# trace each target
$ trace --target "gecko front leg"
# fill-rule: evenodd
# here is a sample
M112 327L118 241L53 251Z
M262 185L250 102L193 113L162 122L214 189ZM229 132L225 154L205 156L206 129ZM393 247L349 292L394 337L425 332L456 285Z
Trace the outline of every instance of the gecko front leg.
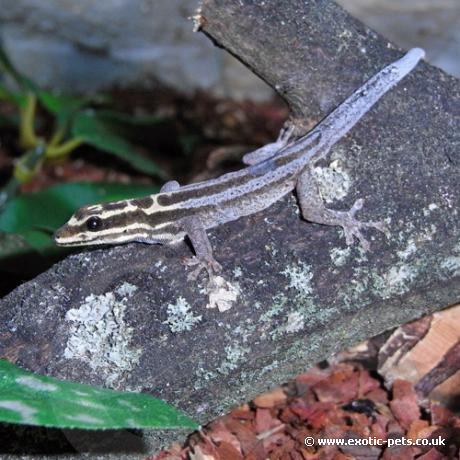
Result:
M220 272L222 268L220 265L214 258L211 245L205 229L199 217L195 216L182 218L179 223L185 232L186 232L195 252L195 257L186 260L184 264L191 266L197 265L197 268L188 275L188 280L196 280L202 270L206 270L211 285L213 284L216 274Z
M326 208L321 198L317 185L310 168L306 168L299 177L296 186L296 190L303 218L311 222L333 226L341 226L344 231L347 245L352 245L356 237L365 251L370 249L369 243L362 233L362 229L367 228L373 228L385 233L385 227L383 222L363 222L355 218L356 213L363 207L364 199L357 199L349 211L343 211L333 210Z
M198 216L191 216L183 218L178 221L179 225L187 235L192 245L195 252L195 256L186 260L184 264L191 266L197 265L196 269L188 275L188 280L196 280L200 273L203 269L207 271L210 283L213 283L216 273L221 272L221 265L214 259L211 245L203 225ZM160 192L165 193L175 191L180 189L180 184L176 181L169 181L162 186Z

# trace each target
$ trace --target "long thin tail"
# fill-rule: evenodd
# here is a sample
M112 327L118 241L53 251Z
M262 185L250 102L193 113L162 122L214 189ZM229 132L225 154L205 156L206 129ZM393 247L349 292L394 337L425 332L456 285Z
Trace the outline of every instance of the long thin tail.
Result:
M425 55L424 49L419 48L413 48L406 53L403 57L386 67L371 78L324 119L313 131L320 130L322 141L332 146L350 131L366 112L368 112L375 103L411 71Z

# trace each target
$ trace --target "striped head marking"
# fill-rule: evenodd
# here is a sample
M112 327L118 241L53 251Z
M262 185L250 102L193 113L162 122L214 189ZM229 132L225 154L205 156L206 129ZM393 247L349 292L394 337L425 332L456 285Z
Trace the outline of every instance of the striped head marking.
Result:
M178 230L174 224L167 222L155 222L154 216L145 212L145 209L138 205L138 200L121 201L83 207L77 210L67 223L56 231L54 239L58 246L75 246L124 243L129 242L166 243L180 238Z

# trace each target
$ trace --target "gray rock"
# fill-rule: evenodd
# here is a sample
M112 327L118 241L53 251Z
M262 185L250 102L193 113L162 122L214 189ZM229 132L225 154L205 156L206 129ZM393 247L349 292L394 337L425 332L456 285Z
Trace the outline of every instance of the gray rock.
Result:
M186 92L201 89L211 90L220 95L238 98L267 99L274 94L270 88L232 57L227 56L202 35L193 32L190 18L194 14L197 2L189 0L112 0L108 1L88 0L0 0L1 38L6 49L17 66L41 85L73 92L92 92L116 86L126 87L135 85L148 88L159 83Z

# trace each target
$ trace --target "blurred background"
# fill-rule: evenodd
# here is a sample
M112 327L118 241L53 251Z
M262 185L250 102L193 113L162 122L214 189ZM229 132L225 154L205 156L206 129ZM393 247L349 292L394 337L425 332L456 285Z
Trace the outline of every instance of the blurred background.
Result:
M232 57L214 46L204 35L192 32L191 20L186 19L194 15L198 2L194 0L13 0L0 0L0 36L6 50L20 70L33 77L38 84L66 91L92 92L115 87L150 87L159 83L189 93L197 89L212 91L215 95L239 99L268 100L272 94L270 90ZM460 0L339 0L340 4L355 16L403 48L421 46L427 50L428 60L453 75L460 76Z

